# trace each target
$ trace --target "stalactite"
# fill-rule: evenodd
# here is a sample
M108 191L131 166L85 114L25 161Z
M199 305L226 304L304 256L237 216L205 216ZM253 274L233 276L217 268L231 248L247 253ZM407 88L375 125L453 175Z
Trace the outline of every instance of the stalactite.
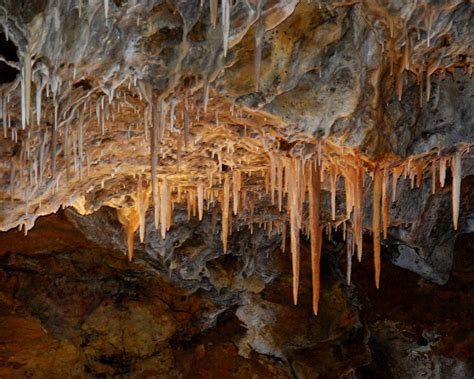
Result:
M424 165L423 161L416 166L416 186L418 189L421 185L423 172Z
M440 174L439 178L441 187L444 188L445 181L446 175L447 158L445 157L441 157L440 160Z
M57 138L57 134L55 126L53 125L51 129L52 130L51 145L51 172L52 178L56 178L56 158Z
M275 154L271 152L269 153L270 159L270 177L271 187L270 191L271 197L271 202L273 206L275 202L276 177L276 159L274 155Z
M380 217L382 192L383 180L383 175L382 171L378 168L376 168L374 173L373 190L373 194L372 217L374 258L375 278L375 285L377 289L379 288L380 276Z
M395 202L396 198L397 183L402 171L402 167L400 166L396 166L392 171L392 202Z
M313 296L313 312L316 316L318 313L319 297L320 287L320 263L322 239L322 229L320 225L320 204L321 200L320 189L320 177L319 166L312 161L310 161L308 166L309 208L310 239L311 247L312 278Z
M229 211L228 224L228 236L231 236L232 234L233 229L232 227L233 223L232 225L232 219L233 217L232 212Z
M109 4L109 0L104 0L104 9L106 24L107 26L108 18Z
M238 215L239 206L240 192L241 180L240 175L240 171L234 169L233 174L233 178L232 182L233 190L233 211L234 215Z
M347 261L346 274L346 279L347 285L349 285L350 287L351 281L352 262L352 258L354 251L354 241L352 233L348 233L347 235L346 244L346 257Z
M161 219L161 233L162 239L166 238L167 216L168 204L166 204L170 201L168 198L168 182L167 178L164 178L163 181L161 188L161 213L160 211Z
M223 39L223 43L224 57L226 57L228 48L229 41L230 21L230 0L222 0L221 7L222 17Z
M382 211L383 233L383 238L387 240L387 232L389 225L389 206L388 183L388 173L387 169L383 169L382 188Z
M166 231L169 231L172 221L172 212L173 208L172 195L172 187L171 189L168 185L167 199L166 206ZM196 196L193 196L193 200L195 197ZM194 214L195 216L195 211Z
M190 123L188 110L187 101L186 99L183 113L183 127L184 141L184 145L185 149L187 149L189 145L189 123Z
M117 213L119 221L123 226L127 235L128 257L129 261L132 261L134 252L134 232L138 229L139 223L139 218L138 213L135 208L118 208Z
M217 24L217 20L218 4L218 0L210 0L210 14L211 24L213 28L215 28Z
M203 216L204 206L204 186L202 182L200 182L197 187L198 205L198 210L199 220L202 220Z
M159 196L157 180L157 176L158 154L157 150L158 136L158 124L159 120L158 115L158 111L157 107L152 105L151 107L152 119L151 138L150 142L151 162L151 174L152 194L154 209L154 225L157 230L159 226L159 213L160 211Z
M433 160L431 166L431 178L432 190L432 194L435 194L436 190L436 160Z
M299 280L299 238L298 215L298 179L296 171L297 171L298 159L292 158L290 165L289 202L290 224L290 240L292 259L293 285L293 299L295 306L297 303Z
M23 57L22 80L22 109L22 129L25 129L26 125L29 125L30 121L31 107L31 91L32 71L31 54L28 46Z
M301 229L303 224L302 222L303 216L303 202L305 199L304 192L306 188L304 182L304 172L303 163L302 159L296 159L295 166L295 182L296 194L297 216L298 229Z
M160 142L162 142L164 137L164 132L166 128L166 111L167 105L164 99L162 99L160 103L160 113L159 132L159 136L158 138Z
M355 169L351 168L350 167L344 177L345 194L346 208L346 217L349 218L354 208L355 180L356 182L356 173Z
M8 114L8 106L7 99L2 90L2 116L3 124L4 138L7 138L7 128L8 120L7 122Z
M363 218L363 200L364 178L364 172L362 167L358 166L356 170L356 188L354 214L354 233L355 243L357 247L357 256L359 263L362 259L363 237L363 226L362 222Z
M330 169L330 182L331 202L331 217L332 221L336 221L336 188L337 182L336 184L337 177L337 173L335 165L333 164Z
M229 227L229 211L230 189L230 184L229 175L226 173L224 176L223 194L222 205L222 236L223 248L225 254L227 252Z
M36 125L38 125L39 126L41 122L42 108L42 86L38 83L36 87Z
M262 54L263 40L265 30L264 29L263 6L264 0L258 0L257 5L257 23L255 35L255 88L256 92L259 92Z
M281 159L277 158L277 177L278 197L278 209L280 213L282 211L283 195L283 165Z
M136 204L137 212L139 216L139 230L140 242L143 243L145 235L146 217L146 212L148 208L148 194L147 190L143 186L142 179L142 175L139 175L137 187Z
M461 160L461 154L458 150L453 154L451 163L452 179L452 215L454 230L458 230L458 224L460 204L460 195L462 174L461 165L462 165Z

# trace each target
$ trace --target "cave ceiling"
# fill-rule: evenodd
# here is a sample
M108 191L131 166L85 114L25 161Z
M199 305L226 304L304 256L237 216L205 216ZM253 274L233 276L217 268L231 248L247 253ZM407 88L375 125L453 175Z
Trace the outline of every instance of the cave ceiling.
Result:
M261 226L292 235L287 249L292 251L295 297L298 285L298 237L300 229L311 236L312 254L317 261L322 230L343 228L351 249L361 258L363 230L373 229L376 286L380 275L379 245L390 225L389 205L396 197L397 180L408 179L415 191L427 177L433 193L443 188L447 176L452 177L452 227L458 226L461 179L469 173L462 169L463 161L473 154L469 151L474 142L473 72L474 7L471 1L300 0L0 0L0 93L2 133L0 144L0 231L20 227L27 233L38 217L71 206L85 216L105 206L115 207L128 239L130 260L133 255L134 238L144 241L146 212L149 208L164 239L172 224L172 209L182 203L190 216L201 219L204 212L217 207L224 252L232 228ZM364 223L363 213L373 213L371 224Z

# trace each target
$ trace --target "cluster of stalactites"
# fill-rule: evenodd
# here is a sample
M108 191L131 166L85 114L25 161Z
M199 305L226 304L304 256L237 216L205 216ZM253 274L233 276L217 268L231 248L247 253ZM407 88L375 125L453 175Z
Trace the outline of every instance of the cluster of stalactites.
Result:
M13 84L4 86L0 94L0 105L3 128L3 138L11 138L15 143L22 142L20 157L11 160L10 169L10 181L11 199L21 195L25 200L25 218L29 213L28 199L36 196L32 188L42 187L43 179L48 179L48 154L50 158L50 176L57 182L49 188L59 188L62 174L58 169L57 164L58 147L63 147L66 163L66 175L68 182L71 175L71 163L73 167L73 175L78 173L81 180L83 175L83 167L86 162L88 173L91 157L84 147L85 130L95 115L102 135L107 135L106 125L110 116L115 122L115 115L124 107L131 107L138 115L141 111L127 100L127 91L121 91L123 99L116 99L121 96L119 89L128 78L129 82L128 87L129 93L132 82L141 100L147 103L143 112L143 128L146 140L152 114L152 151L156 149L157 141L163 141L165 118L169 106L169 127L171 132L176 132L174 125L176 101L172 99L168 103L162 98L155 102L148 83L140 83L137 87L137 77L129 74L117 84L110 87L100 85L86 93L73 98L72 84L84 79L76 77L76 67L74 66L72 78L64 84L61 78L41 64L34 64L40 61L39 57L34 57L28 44L21 53L20 64L3 60L6 63L20 69L21 75ZM223 51L225 56L228 52L232 2L228 0L209 0L209 15L212 28L216 28L219 19L223 37ZM255 11L257 21L255 66L256 86L258 87L261 59L261 48L264 34L263 11L265 0L258 0ZM187 100L181 113L183 120L183 138L179 138L177 147L179 160L182 146L188 144L189 120ZM37 144L33 147L31 142L41 126L51 121L43 118L44 114L52 116L52 128L43 128ZM203 114L207 111L209 99L209 80L205 77L203 92ZM103 0L103 8L106 25L111 16L109 0ZM71 92L69 101L60 101L65 86ZM80 18L88 6L80 0L77 6ZM156 171L157 159L152 164L152 171ZM2 25L8 38L8 25ZM61 137L65 140L62 145L57 140ZM157 108L161 114L154 118ZM26 180L29 184L20 188ZM153 197L157 196L153 185ZM20 129L23 138L18 137ZM67 103L65 108L61 102ZM201 7L206 3L202 0ZM218 14L220 2L220 17ZM32 95L35 99L32 105Z
M251 160L254 170L259 155L266 155L259 137L264 137L260 127L263 119L271 120L271 115L260 115L250 110L235 106L219 98L211 98L208 82L201 94L190 96L187 92L180 96L176 94L165 99L153 92L149 84L138 82L132 78L127 82L108 95L97 90L87 94L79 93L71 95L78 99L64 106L44 100L42 94L45 88L37 86L37 97L34 109L30 109L26 114L34 114L37 125L27 124L26 130L9 126L9 119L23 113L14 106L9 106L9 95L1 95L1 115L3 119L4 138L12 138L15 144L19 143L19 152L2 164L9 173L2 184L9 183L9 194L11 207L21 201L25 204L23 218L26 232L33 224L38 207L42 209L42 203L32 203L31 199L44 198L46 203L48 198L56 195L64 184L81 183L88 181L96 181L94 168L105 154L99 146L109 138L114 138L125 133L128 139L147 146L143 154L151 157L152 197L157 199L156 177L160 159L174 159L177 165L172 171L200 171L203 164L215 164L220 171L224 165L239 165ZM41 117L50 114L54 115L54 125L49 125ZM235 154L235 150L247 150L249 154ZM225 127L229 123L239 130L232 130ZM197 151L196 143L207 147ZM46 94L49 101L51 96L51 92ZM249 155L255 155L255 159L249 159ZM118 166L112 175L120 170ZM186 163L181 161L190 157Z
M21 196L25 203L25 216L38 211L29 207L29 199L36 196L35 189L48 182L49 188L58 192L62 178L57 162L59 154L63 154L66 179L88 177L92 159L85 145L85 137L94 127L103 136L110 132L116 116L125 110L141 119L139 123L127 125L129 139L132 127L140 127L145 140L150 141L150 178L139 175L134 207L118 209L118 216L127 234L129 260L133 258L134 234L140 228L140 241L144 242L146 211L152 203L154 210L154 224L164 239L171 226L173 204L187 202L188 216L203 217L205 206L210 207L219 203L221 210L221 235L224 251L228 250L228 238L232 231L232 216L246 209L253 216L255 199L266 191L279 211L288 213L293 273L293 297L297 303L299 276L299 237L301 229L310 235L313 282L313 312L317 314L319 298L319 266L323 227L329 232L342 225L347 245L347 279L349 283L352 257L356 253L359 261L362 257L364 182L367 177L373 178L372 219L373 223L375 282L378 288L380 279L380 239L386 238L389 224L389 185L391 177L393 202L396 195L396 185L400 175L410 179L412 185L420 186L423 174L431 163L433 191L439 178L440 187L444 186L446 170L450 164L452 172L452 215L454 228L458 227L461 174L461 149L450 156L432 156L409 160L396 164L390 163L368 164L356 159L322 152L319 144L314 155L304 159L289 156L270 149L266 168L257 174L230 166L230 171L224 173L221 150L216 148L220 169L198 180L190 180L184 185L175 183L173 177L157 173L161 146L168 133L176 143L176 161L179 172L181 152L185 150L190 140L190 112L193 111L197 121L209 110L209 82L205 81L203 91L202 110L193 109L187 98L179 99L173 97L167 100L154 96L148 83L136 83L136 78L130 78L128 91L118 88L109 91L97 88L73 98L64 107L58 100L61 83L57 78L47 83L34 66L30 51L27 47L21 59L21 77L0 98L2 113L4 138L9 137L18 142L19 129L25 133L20 154L10 161L10 195L12 201ZM401 69L397 83L399 98L403 90L403 72L407 70L420 73L426 72L426 99L430 98L430 76L443 68L436 62L420 67L410 61L412 44L408 41L402 51L397 47L392 47ZM261 52L264 29L263 20L263 0L258 0L257 5L258 23L256 29L255 73L257 91L261 62ZM231 1L221 0L221 19L225 54L228 48ZM322 182L331 191L331 219L323 223L320 211ZM344 180L346 210L342 219L337 219L337 196L338 180L341 176ZM262 176L263 190L246 188L246 179L252 174ZM286 224L281 218L273 229L273 220L267 226L269 231L276 230L283 234L282 250L286 249ZM215 28L218 18L218 0L210 0L211 23ZM14 97L19 84L19 104L10 105L10 97ZM52 125L46 127L42 116L52 114ZM109 1L104 0L105 19L109 18ZM35 146L29 145L36 131L39 137ZM219 114L215 109L215 126L219 129ZM309 217L304 216L305 203L309 205ZM393 25L389 24L390 38L394 39ZM32 87L35 91L35 103L31 105ZM224 143L232 156L232 145ZM467 71L472 73L472 64L468 64ZM221 124L226 123L222 114ZM234 112L230 109L225 114Z
M453 74L456 68L464 68L466 74L471 78L474 66L469 50L469 40L455 41L463 36L458 32L459 28L452 22L446 22L447 14L454 12L456 8L462 6L464 2L460 0L452 0L440 2L436 4L428 2L414 2L405 6L405 11L398 14L389 10L385 4L375 0L336 1L335 6L351 6L355 4L361 4L363 17L375 34L375 38L381 46L389 65L390 75L395 77L395 84L398 101L402 98L406 72L413 73L419 86L419 101L420 107L431 100L431 78L433 74L438 74L442 79L447 72ZM448 37L451 41L450 45L444 42ZM437 45L437 39L441 42ZM470 33L465 31L466 36Z
M400 177L410 179L411 187L420 187L424 173L430 172L432 176L432 192L436 191L438 179L441 187L445 184L446 170L449 163L452 174L452 212L454 229L458 224L461 177L461 157L464 150L456 150L451 156L423 156L396 163L367 163L353 156L340 159L322 152L319 143L313 155L304 159L269 151L269 169L259 172L261 185L271 200L272 205L280 212L287 212L287 217L281 216L265 225L270 233L275 230L282 234L282 252L286 250L286 231L289 230L293 277L293 300L297 304L300 264L300 231L310 236L313 295L313 312L317 315L319 301L321 248L324 227L328 233L342 225L343 237L347 244L347 283L351 280L352 257L356 252L358 260L362 259L363 235L364 183L368 177L372 180L372 221L375 286L379 289L380 277L380 252L381 238L386 239L390 222L389 203L396 200L397 183ZM163 240L171 226L174 203L187 203L188 219L194 216L202 220L205 208L213 210L212 226L214 234L216 223L216 204L221 206L221 236L224 252L228 252L228 239L232 229L232 215L236 216L243 211L247 211L247 222L252 231L255 202L263 194L258 187L244 185L251 174L237 169L230 172L214 173L207 178L198 180L195 184L175 185L170 177L155 178L157 193L153 198L155 213L155 228L160 229ZM151 184L145 185L140 174L135 197L135 209L118 209L119 218L126 229L129 248L129 259L133 258L133 233L140 227L140 242L144 239L145 215L150 200ZM329 189L331 200L331 208L329 220L321 215L321 193L323 186ZM345 212L338 211L336 192L339 178L344 178Z

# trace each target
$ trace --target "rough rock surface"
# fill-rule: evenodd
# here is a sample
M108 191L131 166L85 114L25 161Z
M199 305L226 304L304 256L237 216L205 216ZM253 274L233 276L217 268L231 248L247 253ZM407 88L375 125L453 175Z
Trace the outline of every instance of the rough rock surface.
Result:
M96 211L102 204L122 208L130 205L125 198L136 186L136 173L150 173L151 131L151 114L162 111L167 119L160 149L159 179L165 176L181 185L196 185L216 169L215 155L232 169L253 172L269 170L269 153L305 157L310 146L322 138L334 145L334 151L323 151L323 160L336 163L341 149L374 164L384 162L388 165L416 154L450 154L457 145L461 152L474 141L474 118L471 105L474 88L470 76L473 65L473 8L471 2L455 0L430 4L395 1L384 3L368 0L348 2L277 0L259 2L255 0L220 1L214 16L210 1L72 1L36 0L28 3L4 0L0 4L0 19L14 55L4 52L6 68L19 70L17 77L3 84L2 88L10 102L5 105L4 138L0 149L1 199L0 230L6 230L22 224L31 229L37 216L53 213L62 205L74 205L84 213ZM258 152L247 148L241 139L250 117L259 127L249 143L259 146ZM188 113L190 146L182 141L184 130L184 113ZM244 118L232 115L244 105L251 109ZM34 120L39 114L41 119L35 129L32 122L23 130L27 116ZM24 77L31 59L31 89ZM228 24L223 10L226 3L230 4ZM225 132L214 128L220 124L226 127ZM241 149L245 150L246 159L242 160Z
M125 258L120 226L109 208L85 217L69 212L40 219L36 228L26 237L15 231L0 235L0 336L0 375L5 378L34 376L42 378L119 376L148 377L221 377L298 378L355 376L360 377L416 377L423 373L434 378L465 378L473 375L472 316L464 311L472 308L472 234L461 237L456 246L452 274L447 286L440 287L390 264L388 250L384 256L384 279L380 290L375 290L370 279L372 269L369 258L354 266L353 285L347 286L339 266L343 266L345 254L340 233L323 245L321 311L317 318L311 312L310 269L307 246L303 239L302 288L298 307L291 303L290 259L278 250L280 241L263 230L234 232L229 253L224 255L219 245L207 232L210 217L192 229L187 223L176 222L160 255L149 247L158 239L154 232L148 233L144 244L137 244L137 258L131 263Z
M0 0L0 377L136 376L141 377L382 377L473 377L473 347L467 335L472 329L471 302L474 217L474 132L473 83L474 7L471 0L444 1L209 0ZM353 242L357 223L347 204L354 196L357 169L362 172L360 236L382 234L372 217L377 172L387 178L402 177L383 194L396 199L389 203L387 237L382 240L382 282L378 293L372 287L372 251L379 247L365 238L363 263L353 262L353 285L345 284L346 250L340 228ZM321 272L320 314L315 319L311 313L310 221L305 191L292 188L306 182L305 163L322 168L321 225L325 227ZM296 222L301 246L300 295L297 308L291 304L291 256L278 250ZM40 220L28 237L23 237L39 217L57 212L62 207L74 207ZM281 189L283 207L272 203L276 185ZM127 262L127 229L129 255L134 247L134 261ZM202 222L195 217L205 209Z

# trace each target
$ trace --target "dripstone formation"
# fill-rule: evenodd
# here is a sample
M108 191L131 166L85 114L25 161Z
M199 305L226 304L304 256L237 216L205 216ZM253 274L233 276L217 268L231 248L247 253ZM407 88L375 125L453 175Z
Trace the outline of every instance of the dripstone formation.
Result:
M471 310L474 218L474 82L474 6L470 1L182 0L0 0L0 377L249 377L448 377L465 378L474 375Z

